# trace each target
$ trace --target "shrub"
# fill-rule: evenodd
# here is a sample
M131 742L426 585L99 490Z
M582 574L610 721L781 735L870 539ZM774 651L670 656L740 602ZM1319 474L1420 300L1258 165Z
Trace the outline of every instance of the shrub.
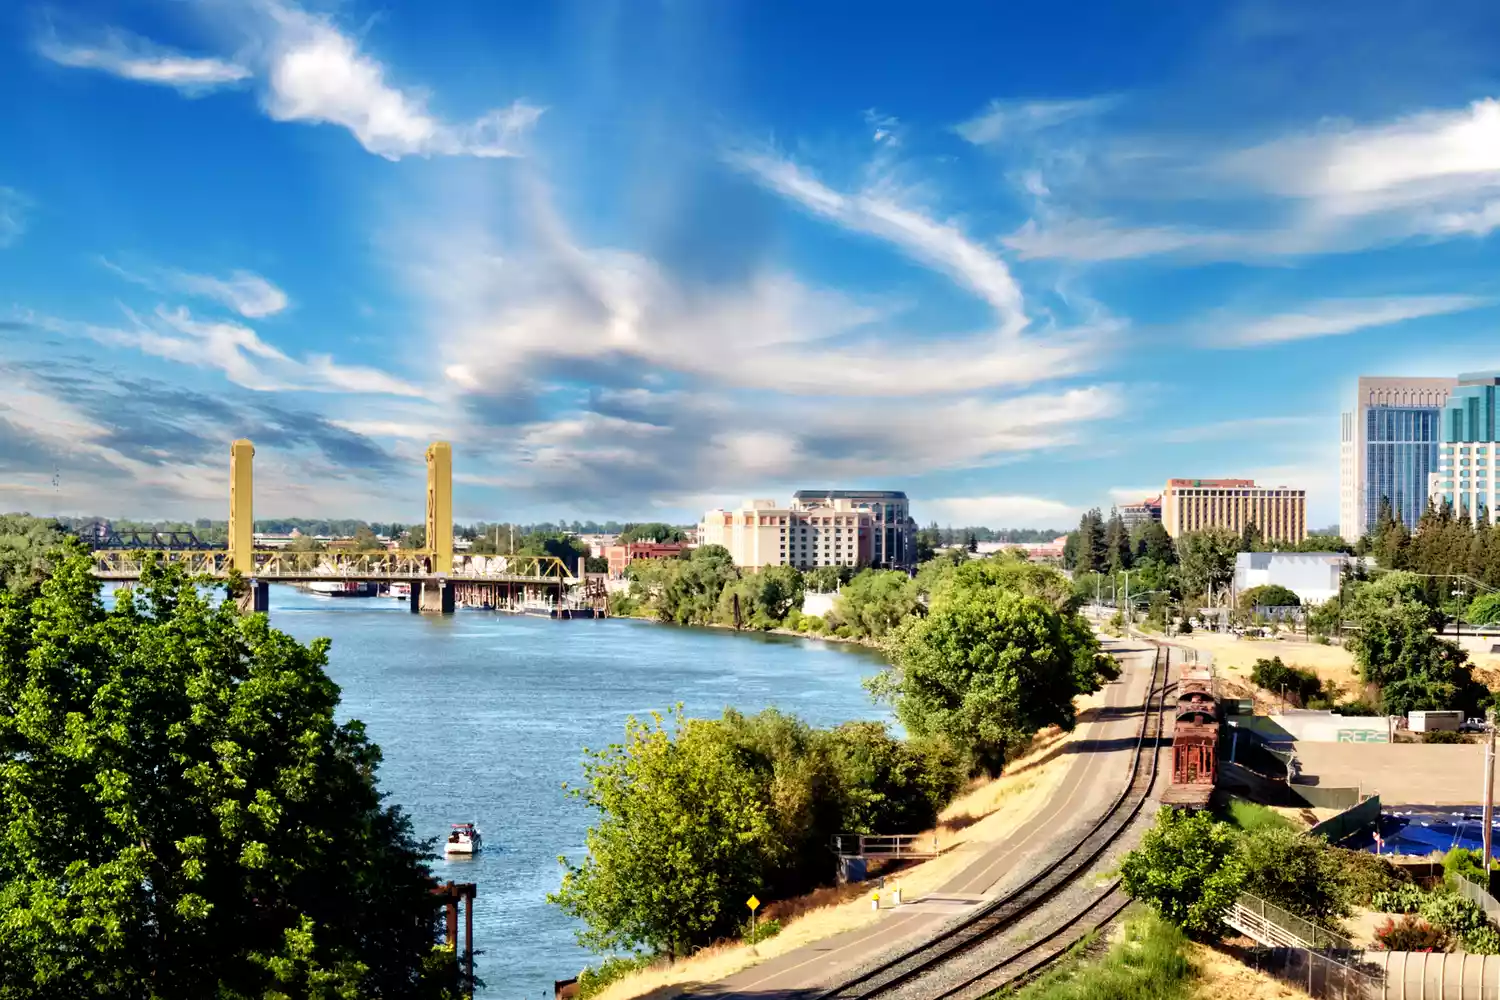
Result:
M1456 883L1461 878L1479 884L1486 884L1487 876L1484 870L1482 852L1460 847L1455 847L1446 853L1443 860L1445 876L1450 884Z
M1223 917L1240 893L1246 877L1244 863L1238 854L1234 830L1204 813L1187 813L1165 806L1158 813L1155 825L1144 834L1139 847L1128 853L1121 864L1121 885L1129 895L1148 904L1161 916L1195 935L1214 935L1221 929Z
M632 973L649 967L658 959L652 955L629 955L608 957L597 967L586 967L580 972L577 982L579 1000L585 1000L603 991L606 987Z
M1440 730L1435 730L1422 733L1422 742L1428 744L1460 744L1468 742L1464 735L1456 731Z
M1363 852L1331 847L1330 854L1339 871L1347 901L1354 906L1370 906L1374 897L1383 893L1408 891L1415 892L1419 901L1421 896L1420 889L1411 883L1409 875L1391 863L1388 859Z
M782 929L781 923L774 919L755 921L744 938L747 943L754 945L776 936Z
M1375 893L1370 899L1370 907L1377 912L1411 914L1419 911L1425 896L1421 889L1411 883Z
M1457 939L1463 951L1473 954L1500 954L1500 934L1488 920L1480 905L1451 891L1433 892L1425 897L1419 911L1422 918Z
M1242 839L1238 857L1247 872L1244 889L1293 913L1313 921L1333 922L1351 914L1345 872L1340 859L1325 841L1285 827L1263 826Z
M1252 671L1252 682L1257 686L1278 695L1284 695L1297 704L1305 706L1314 698L1323 694L1323 686L1319 677L1312 671L1284 664L1279 656L1268 659L1263 658L1256 661Z
M1407 914L1398 922L1389 918L1376 928L1374 936L1380 950L1427 952L1447 950L1449 936L1440 929L1416 917Z

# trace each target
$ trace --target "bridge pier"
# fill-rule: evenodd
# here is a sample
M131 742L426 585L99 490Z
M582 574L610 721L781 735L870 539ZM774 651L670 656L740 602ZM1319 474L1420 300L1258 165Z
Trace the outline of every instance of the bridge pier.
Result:
M412 586L412 610L424 613L453 614L455 609L455 587L451 581L439 580L437 581L425 581Z
M253 579L248 582L246 590L237 600L239 608L242 612L251 613L269 613L269 585L267 581Z

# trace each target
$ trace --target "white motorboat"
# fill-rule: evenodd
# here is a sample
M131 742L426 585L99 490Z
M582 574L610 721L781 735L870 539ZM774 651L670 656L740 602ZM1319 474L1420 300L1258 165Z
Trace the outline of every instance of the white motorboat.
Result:
M471 856L479 851L482 845L482 839L480 831L474 823L467 823L453 824L452 830L444 846L445 855Z

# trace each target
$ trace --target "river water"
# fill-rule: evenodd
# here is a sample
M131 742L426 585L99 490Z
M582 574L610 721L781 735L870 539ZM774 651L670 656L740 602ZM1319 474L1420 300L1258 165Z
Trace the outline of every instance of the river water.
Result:
M544 900L561 879L558 855L580 860L593 813L561 791L562 782L579 783L582 746L600 748L621 740L626 715L644 716L681 700L688 715L713 716L728 706L751 712L773 705L819 725L889 716L871 702L859 683L883 665L878 656L859 647L797 638L676 627L629 620L557 621L463 609L449 617L412 615L404 600L318 598L284 586L271 587L271 624L305 641L322 635L333 639L328 671L342 689L341 719L360 719L383 752L380 787L411 816L418 837L441 837L453 822L477 821L486 844L478 858L432 863L439 879L478 883L474 930L483 997L551 998L553 980L573 976L592 956L574 942L574 922Z

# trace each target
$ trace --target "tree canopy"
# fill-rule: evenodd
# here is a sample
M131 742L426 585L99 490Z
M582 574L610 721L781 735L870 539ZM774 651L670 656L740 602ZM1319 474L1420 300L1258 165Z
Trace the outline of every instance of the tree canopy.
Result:
M1210 528L1183 535L1177 542L1178 562L1184 586L1191 592L1211 597L1226 588L1233 579L1236 556L1240 550L1240 536L1231 530L1222 528Z
M1239 596L1239 605L1242 610L1249 610L1259 607L1298 607L1302 603L1296 593L1283 586L1275 584L1267 584L1246 589Z
M64 539L63 527L53 520L21 514L2 514L0 518L0 590L23 594L33 592L50 571L50 554Z
M1221 930L1223 918L1239 895L1247 873L1237 851L1236 835L1229 825L1217 822L1206 812L1183 812L1169 806L1161 808L1154 824L1143 836L1140 845L1126 856L1120 868L1122 888L1131 896L1148 904L1164 918L1199 936L1212 936Z
M1104 679L1116 676L1113 662L1101 652L1092 631L1073 610L1075 600L1065 579L1055 571L1002 557L961 566L933 593L928 615L908 617L890 638L894 666L871 683L875 691L893 702L899 718L913 735L944 738L970 753L976 765L997 774L1011 752L1048 724L1070 729L1075 723L1073 700L1078 695L1097 690Z
M339 690L324 672L328 640L304 645L227 601L215 604L177 569L148 568L135 592L121 592L113 610L105 610L88 556L75 545L35 596L0 596L0 978L21 996L170 997L397 997L438 995L437 913L424 854L400 809L383 805L375 776L381 756L358 722L335 722Z
M1472 714L1489 697L1486 689L1473 678L1467 654L1455 644L1436 635L1446 618L1431 602L1425 579L1408 572L1392 572L1358 589L1349 614L1359 629L1346 643L1355 656L1364 682L1380 687L1382 709L1391 714L1405 714L1413 710L1460 709Z

